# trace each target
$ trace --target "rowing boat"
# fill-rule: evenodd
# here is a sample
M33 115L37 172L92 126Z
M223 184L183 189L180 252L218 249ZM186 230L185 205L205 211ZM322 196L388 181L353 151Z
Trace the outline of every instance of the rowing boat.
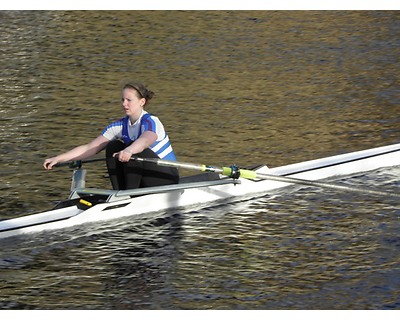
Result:
M74 184L68 199L59 203L53 210L2 221L0 221L0 238L8 237L26 233L65 228L85 223L112 219L160 211L172 208L184 207L223 201L229 202L232 198L247 199L256 195L266 195L291 184L296 183L318 187L331 187L339 190L368 192L382 196L398 196L400 195L365 189L361 189L319 181L330 177L345 175L373 170L380 168L400 165L400 143L392 145L365 150L273 168L263 165L253 168L245 168L239 169L234 166L220 168L209 166L149 159L134 159L138 161L157 161L159 165L173 166L204 171L204 173L182 178L179 184L130 190L114 190L90 188L86 188L82 180L85 169L80 168L74 171L74 177L81 177Z

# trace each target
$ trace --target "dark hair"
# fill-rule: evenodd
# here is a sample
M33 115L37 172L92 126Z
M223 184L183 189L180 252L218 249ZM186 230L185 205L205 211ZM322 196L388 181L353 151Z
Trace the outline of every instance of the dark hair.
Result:
M133 89L138 93L139 97L140 98L144 98L146 99L146 103L150 100L151 100L154 95L154 92L150 90L147 89L142 83L136 82L128 82L123 86L123 90L126 89Z

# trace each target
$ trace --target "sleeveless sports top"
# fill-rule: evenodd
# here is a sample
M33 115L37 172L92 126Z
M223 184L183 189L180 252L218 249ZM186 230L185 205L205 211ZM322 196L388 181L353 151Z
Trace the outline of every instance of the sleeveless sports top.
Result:
M151 131L156 133L158 137L156 142L154 142L149 148L158 155L162 159L175 161L176 157L173 150L168 136L164 129L164 127L157 117L146 112L143 112L141 118L133 124L130 124L129 115L111 124L101 134L110 140L118 139L122 139L127 146L140 137L141 134L146 131Z

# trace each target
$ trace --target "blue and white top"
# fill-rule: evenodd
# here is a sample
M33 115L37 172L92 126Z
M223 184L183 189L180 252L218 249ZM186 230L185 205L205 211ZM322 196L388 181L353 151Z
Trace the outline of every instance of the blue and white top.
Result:
M150 149L158 155L160 159L176 161L176 157L173 150L168 136L160 120L155 116L143 111L140 117L136 122L132 124L128 116L114 122L107 126L102 133L103 136L109 140L122 139L127 146L139 138L142 133L146 131L151 131L157 134L157 141L150 146Z

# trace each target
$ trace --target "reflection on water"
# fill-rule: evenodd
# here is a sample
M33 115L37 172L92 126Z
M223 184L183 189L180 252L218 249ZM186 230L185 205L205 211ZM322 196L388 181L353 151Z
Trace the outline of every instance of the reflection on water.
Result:
M0 258L2 284L2 308L55 308L186 309L397 309L400 305L398 296L399 254L398 220L400 213L398 203L393 200L355 194L347 194L326 190L322 193L312 188L293 187L274 195L198 210L179 210L69 228L67 232L48 232L42 236L24 235L16 242L10 239L1 240L3 248ZM383 187L382 182L396 181L400 167L376 171L363 176L346 177L357 184L370 180L375 187ZM396 187L391 183L385 187Z
M0 35L1 45L0 146L2 153L0 160L0 219L45 210L69 194L71 172L67 168L45 172L41 167L42 159L94 138L111 121L121 116L119 105L119 84L122 79L135 78L145 82L157 93L148 110L158 115L167 127L179 160L217 165L266 163L271 167L399 142L399 13L388 11L321 12L315 11L187 11L120 11L0 11ZM395 200L294 188L286 192L248 201L204 209L158 213L149 216L73 228L58 232L2 240L1 265L1 308L49 308L254 309L399 308L399 207ZM345 177L353 183L385 189L398 188L398 167L355 177ZM98 163L89 165L88 185L109 188L104 166Z

